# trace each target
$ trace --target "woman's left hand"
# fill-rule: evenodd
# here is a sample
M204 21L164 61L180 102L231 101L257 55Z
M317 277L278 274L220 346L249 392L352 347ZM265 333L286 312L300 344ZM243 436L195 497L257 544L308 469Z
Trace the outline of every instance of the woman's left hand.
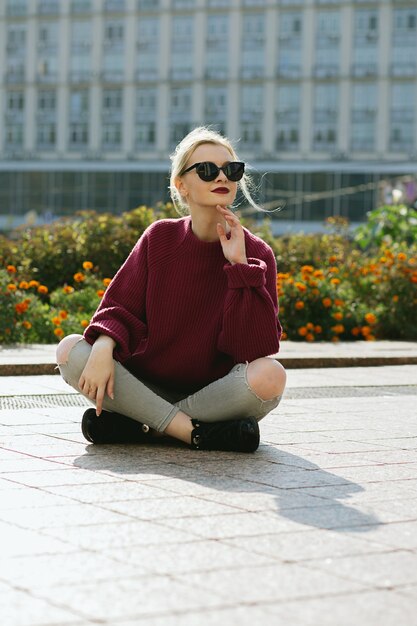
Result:
M228 208L221 205L217 205L216 208L222 216L230 228L230 236L228 239L224 226L219 223L217 225L217 231L222 247L223 253L226 259L233 265L237 263L243 263L247 264L244 230L237 216Z

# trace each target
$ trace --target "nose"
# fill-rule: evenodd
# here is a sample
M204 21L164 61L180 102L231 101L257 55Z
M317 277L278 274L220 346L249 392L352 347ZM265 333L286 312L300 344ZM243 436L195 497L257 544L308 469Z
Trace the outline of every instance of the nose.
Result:
M222 169L219 169L218 175L217 175L215 180L220 182L224 182L228 179L227 178L225 174Z

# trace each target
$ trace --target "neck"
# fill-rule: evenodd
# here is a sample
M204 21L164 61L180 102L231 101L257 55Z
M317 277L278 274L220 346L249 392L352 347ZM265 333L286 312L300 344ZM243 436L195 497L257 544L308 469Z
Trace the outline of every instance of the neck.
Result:
M220 223L224 226L226 226L225 221L213 206L212 208L207 208L204 213L190 209L192 225L192 230L196 237L202 241L211 242L218 241L219 237L217 233L217 223Z

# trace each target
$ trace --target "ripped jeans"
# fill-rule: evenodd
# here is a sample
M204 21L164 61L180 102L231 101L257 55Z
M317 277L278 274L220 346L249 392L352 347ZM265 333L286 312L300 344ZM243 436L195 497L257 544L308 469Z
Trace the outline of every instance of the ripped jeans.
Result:
M205 422L213 422L253 417L259 420L264 417L280 403L281 395L269 401L259 398L247 383L247 364L236 364L227 375L215 381L198 391L188 396L170 391L138 379L119 363L115 360L114 401L106 393L102 404L104 410L118 412L147 425L158 432L163 432L177 413L182 411L192 418L197 418ZM78 381L90 355L91 347L84 339L80 339L71 349L66 363L57 365L64 381L79 392Z

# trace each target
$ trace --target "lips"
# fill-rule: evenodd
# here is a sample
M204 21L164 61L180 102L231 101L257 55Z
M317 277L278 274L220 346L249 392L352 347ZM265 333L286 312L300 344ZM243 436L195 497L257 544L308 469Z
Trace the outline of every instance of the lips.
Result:
M216 193L225 194L229 193L229 189L224 187L220 187L215 189L211 192Z

